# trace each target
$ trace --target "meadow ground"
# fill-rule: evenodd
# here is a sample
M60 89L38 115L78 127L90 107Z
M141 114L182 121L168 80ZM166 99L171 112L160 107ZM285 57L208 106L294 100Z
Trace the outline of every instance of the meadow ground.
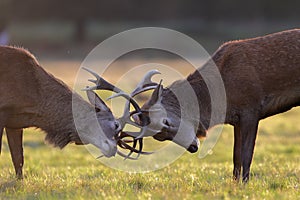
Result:
M0 160L0 199L290 199L299 199L300 193L300 111L299 108L262 121L261 120L252 167L251 179L248 184L238 184L232 181L232 167L233 129L229 125L225 127L216 146L211 154L202 159L198 159L198 154L186 153L173 163L165 168L149 173L129 173L108 168L96 159L82 146L69 145L65 149L60 150L44 144L44 134L38 130L32 129L26 129L24 136L25 163L24 170L25 179L16 181L6 139L3 136L3 145ZM74 78L76 74L76 66L80 67L80 63L67 61L53 62L43 61L43 66L70 85L74 82Z

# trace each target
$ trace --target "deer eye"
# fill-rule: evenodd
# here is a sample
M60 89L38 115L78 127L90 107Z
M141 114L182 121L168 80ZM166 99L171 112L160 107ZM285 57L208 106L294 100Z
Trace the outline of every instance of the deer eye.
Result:
M163 123L168 126L170 126L170 124L168 120L167 119L163 119Z
M115 121L114 123L116 131L120 126L119 123Z

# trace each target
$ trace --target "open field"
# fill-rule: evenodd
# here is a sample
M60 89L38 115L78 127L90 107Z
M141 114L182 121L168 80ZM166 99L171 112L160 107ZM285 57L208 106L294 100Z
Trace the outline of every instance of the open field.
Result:
M226 125L220 138L212 153L201 160L197 154L186 153L172 164L162 169L153 172L141 174L129 173L108 168L96 159L82 146L69 145L65 149L60 150L44 144L44 134L34 129L26 129L24 136L24 149L25 153L24 180L19 181L15 179L13 166L10 157L6 139L3 136L3 147L0 159L0 199L299 199L300 193L300 108L298 108L277 116L264 120L260 124L252 168L251 180L248 185L236 184L231 178L232 170L233 128ZM41 61L41 64L54 74L71 86L74 82L76 72L80 65L78 61L60 61L56 62L48 61ZM185 74L189 73L186 69Z

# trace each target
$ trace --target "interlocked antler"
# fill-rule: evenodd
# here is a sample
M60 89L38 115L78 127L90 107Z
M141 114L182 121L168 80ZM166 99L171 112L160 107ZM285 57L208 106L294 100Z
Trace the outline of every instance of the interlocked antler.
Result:
M133 114L141 114L143 113L142 109L140 112L133 111L135 112L130 112L130 102L126 102L124 110L123 116L118 119L120 124L121 124L122 129L124 128L126 124L129 124L134 126L140 128L140 132L122 132L121 137L132 137L133 139L133 144L132 148L136 148L137 142L139 145L139 152L141 152L143 147L143 138L146 132L146 121L149 121L149 119L142 119L143 124L138 124L130 119ZM157 70L152 70L146 73L146 74L133 91L130 95L131 98L133 98L137 95L143 92L154 89L157 87L157 83L151 81L151 79L155 74L159 74L161 73ZM132 158L130 157L133 152L137 153L137 152L131 150L129 154L124 158ZM138 154L135 158L137 160L141 153L138 153ZM151 154L151 152L143 152L143 154L147 154L145 153ZM145 116L141 115L142 118L145 118Z
M129 96L132 99L137 95L143 92L154 89L157 87L157 83L151 81L152 76L156 74L160 74L160 72L156 70L152 70L148 72L147 72L145 76L143 78L138 84L134 90ZM142 110L131 112L130 111L130 103L132 102L126 102L123 114L123 116L118 119L120 123L122 128L124 128L126 124L129 124L139 128L142 128L142 126L132 121L130 117L134 114L139 113L141 114L143 112ZM129 136L130 135L134 137L138 137L140 132L130 132ZM109 98L113 98L120 95L117 94Z
M133 98L137 95L143 92L153 89L157 88L157 83L151 81L152 76L156 74L161 74L156 70L152 70L147 73L146 74L141 81L130 95L127 94L120 89L111 84L101 77L95 72L90 69L83 67L83 69L89 72L96 77L96 80L90 78L89 81L94 83L97 85L92 87L87 87L83 90L106 90L116 92L116 94L108 98L115 98L121 96L128 100L125 106L123 116L118 119L120 126L120 130L124 130L123 129L127 123L141 129L141 131L137 132L120 132L116 137L118 146L124 149L130 150L129 154L126 155L119 151L117 151L118 154L126 159L137 159L142 154L151 154L151 152L142 152L143 144L143 138L145 135L146 129L144 124L138 124L131 120L131 116L134 114L142 114L142 110ZM136 111L130 112L130 105L131 103ZM139 154L135 158L130 156L133 152ZM132 137L134 140L122 140L127 137ZM139 144L139 150L136 149L137 144ZM128 145L127 143L133 143L133 146ZM140 116L145 118L144 114ZM141 120L142 122L147 121L145 120Z
M141 110L138 104L128 95L120 89L111 84L101 77L95 72L90 69L83 67L83 69L89 72L93 75L95 76L96 80L93 79L89 79L87 80L96 84L96 86L89 87L88 85L85 89L83 89L84 91L91 90L106 90L115 92L119 95L117 96L122 96L128 100L129 100L132 105L133 105L137 112L140 112ZM111 96L110 98L112 98Z

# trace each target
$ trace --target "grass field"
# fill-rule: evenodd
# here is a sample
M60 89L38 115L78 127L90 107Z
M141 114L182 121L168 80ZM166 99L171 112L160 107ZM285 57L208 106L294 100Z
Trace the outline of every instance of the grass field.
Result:
M169 166L153 172L141 174L129 173L108 168L96 159L82 146L69 145L65 149L60 150L44 144L44 134L34 129L26 129L24 136L25 163L24 170L25 179L21 180L16 180L6 140L4 136L2 151L0 158L0 199L290 199L299 199L300 191L300 109L293 109L292 111L264 120L260 125L252 167L251 180L247 185L237 184L232 180L232 162L233 132L232 127L226 125L220 138L211 155L199 160L198 154L186 153ZM63 62L53 63L42 62L49 70L69 84L73 82L76 72L70 71L65 77L66 72L52 66L60 67L67 64ZM80 66L77 62L69 64Z

